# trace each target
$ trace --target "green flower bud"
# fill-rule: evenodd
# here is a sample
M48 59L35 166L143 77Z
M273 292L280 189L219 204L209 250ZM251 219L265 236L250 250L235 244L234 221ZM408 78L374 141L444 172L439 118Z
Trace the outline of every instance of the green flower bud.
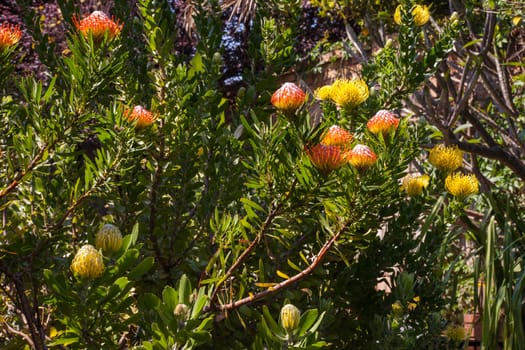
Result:
M282 307L280 314L280 319L282 327L286 330L287 333L291 333L298 327L300 319L300 312L298 308L291 304L287 304Z
M98 249L102 249L103 253L109 254L115 252L119 250L122 244L122 236L121 232L118 227L112 224L105 224L97 233L95 239L95 244Z
M178 318L186 318L187 315L189 310L189 307L185 304L179 303L181 304L177 304L174 310L174 315Z

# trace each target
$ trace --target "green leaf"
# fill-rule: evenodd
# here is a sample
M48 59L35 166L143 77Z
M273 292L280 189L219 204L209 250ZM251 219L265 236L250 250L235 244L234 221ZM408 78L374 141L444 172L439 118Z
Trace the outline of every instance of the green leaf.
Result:
M166 286L163 291L162 293L163 301L169 309L173 311L175 308L178 302L178 296L181 297L177 293L174 288L170 286Z
M309 309L301 315L300 322L299 322L297 334L300 336L304 336L309 329L312 325L317 319L318 315L318 310L316 309Z
M189 305L190 305L191 285L189 280L185 274L183 275L182 275L179 281L178 296L178 303Z
M152 257L147 257L140 263L128 273L128 278L131 279L136 279L140 277L150 270L153 265L154 265L155 259Z

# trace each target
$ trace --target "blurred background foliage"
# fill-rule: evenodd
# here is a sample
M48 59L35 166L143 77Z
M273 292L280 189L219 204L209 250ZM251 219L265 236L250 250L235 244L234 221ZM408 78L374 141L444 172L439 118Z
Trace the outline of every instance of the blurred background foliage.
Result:
M1 2L0 22L20 25L22 35L19 43L0 52L0 208L2 216L0 247L0 347L7 349L69 348L74 349L249 349L437 349L464 348L478 336L463 315L481 315L482 336L478 338L485 348L525 349L523 318L524 255L525 105L524 95L525 6L512 1L434 1L430 3L338 0L208 1L23 1ZM352 145L365 144L377 154L377 162L365 169L347 164L331 172L318 171L310 154L333 124L352 132ZM463 151L460 171L474 174L481 193L459 199L445 190L446 174L428 162L428 151L436 144L445 144ZM85 244L95 244L97 232L108 222L118 227L123 236L119 250L103 256L105 268L97 278L83 278L69 268L76 253ZM320 98L317 89L340 79L362 78L369 90L367 101L347 109ZM123 27L116 37L82 36L73 19L85 17L95 10L105 12ZM294 82L308 97L298 110L287 114L271 105L271 95L285 82ZM402 121L389 133L373 134L365 125L382 108L394 112ZM427 174L430 182L411 196L402 185L407 174ZM135 105L150 111L154 121L143 128L128 118ZM423 25L414 20L413 5L420 5L430 16ZM294 304L301 314L279 314L284 304ZM400 22L393 20L399 5Z

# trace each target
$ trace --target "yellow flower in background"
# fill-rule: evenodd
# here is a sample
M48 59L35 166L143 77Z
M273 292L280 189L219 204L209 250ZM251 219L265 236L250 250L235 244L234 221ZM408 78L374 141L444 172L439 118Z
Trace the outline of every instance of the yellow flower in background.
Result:
M331 100L331 96L332 86L330 85L325 85L315 90L314 95L315 93L316 98L325 101Z
M330 99L336 104L341 107L345 109L353 108L363 103L368 99L369 95L369 90L367 85L362 79L344 80L340 80L338 79L332 84L330 92Z
M119 250L122 244L122 235L120 229L116 226L112 224L105 224L97 233L95 239L95 245L97 249L101 249L106 254L115 252Z
M414 23L418 26L423 26L428 22L430 18L430 14L429 7L425 5L413 5L411 13L414 19ZM394 22L399 25L402 21L401 14L402 5L398 5L394 13Z
M8 48L13 46L18 43L22 35L22 32L19 26L6 23L2 23L0 26L0 52Z
M445 336L454 344L458 344L464 341L467 337L467 333L464 327L460 325L451 325L446 328L445 332Z
M442 144L438 144L431 149L429 155L429 162L434 166L440 170L447 172L451 172L456 170L462 165L463 159L463 152L459 150L457 146L446 146Z
M420 195L423 191L429 185L430 177L427 175L408 174L403 178L402 183L401 190L404 190L408 196L412 197Z
M402 303L398 300L391 305L392 310L392 314L396 317L399 317L403 315L404 311L404 309Z
M117 21L115 21L109 17L102 11L95 11L83 19L80 19L76 16L73 17L73 22L76 27L85 38L91 32L94 41L99 42L103 39L107 32L107 34L109 39L113 39L120 34L122 28L122 24Z
M292 333L296 329L299 324L300 318L300 312L298 308L292 304L287 304L282 307L280 314L280 321L282 326L286 331L288 333Z
M350 143L352 140L352 134L346 130L336 125L333 125L327 130L322 139L321 142L324 145L340 146L344 149L348 148Z
M455 173L447 176L445 180L445 187L447 191L456 197L463 198L469 196L469 195L478 193L479 189L479 184L477 178L472 174L467 175L460 173Z
M79 249L72 262L70 267L71 271L83 278L96 278L102 275L105 268L102 255L96 248L89 244L86 244Z

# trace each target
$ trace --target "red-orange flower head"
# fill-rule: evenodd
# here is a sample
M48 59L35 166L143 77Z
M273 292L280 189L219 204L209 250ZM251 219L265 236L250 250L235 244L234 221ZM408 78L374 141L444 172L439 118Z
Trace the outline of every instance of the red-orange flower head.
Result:
M4 51L4 50L13 46L18 43L22 35L22 32L19 26L6 23L2 23L0 26L0 51Z
M358 144L346 155L347 159L350 164L359 169L365 169L369 167L374 164L377 160L377 156L367 145Z
M313 165L317 168L322 172L326 174L334 170L339 168L347 163L346 155L339 146L318 144L318 145L312 147L307 150L307 153Z
M136 122L136 128L143 128L149 126L154 122L156 118L154 114L143 107L139 105L136 105L131 112L127 109L124 113L124 117L131 122Z
M380 110L368 121L367 126L368 130L374 134L382 133L384 136L394 130L396 130L399 124L399 118L397 118L395 114L390 111L386 110Z
M99 43L103 39L106 34L107 33L109 39L112 39L119 35L122 28L122 24L108 17L104 12L100 11L95 11L83 19L79 19L77 15L73 17L73 22L76 27L83 36L87 37L89 32L91 32L94 41Z
M330 145L342 147L344 149L348 148L353 138L351 133L344 129L336 125L333 125L326 131L321 141L322 145Z
M271 103L278 109L286 113L293 113L305 102L306 98L306 93L293 83L287 82L282 85L279 89L275 91L271 97Z

